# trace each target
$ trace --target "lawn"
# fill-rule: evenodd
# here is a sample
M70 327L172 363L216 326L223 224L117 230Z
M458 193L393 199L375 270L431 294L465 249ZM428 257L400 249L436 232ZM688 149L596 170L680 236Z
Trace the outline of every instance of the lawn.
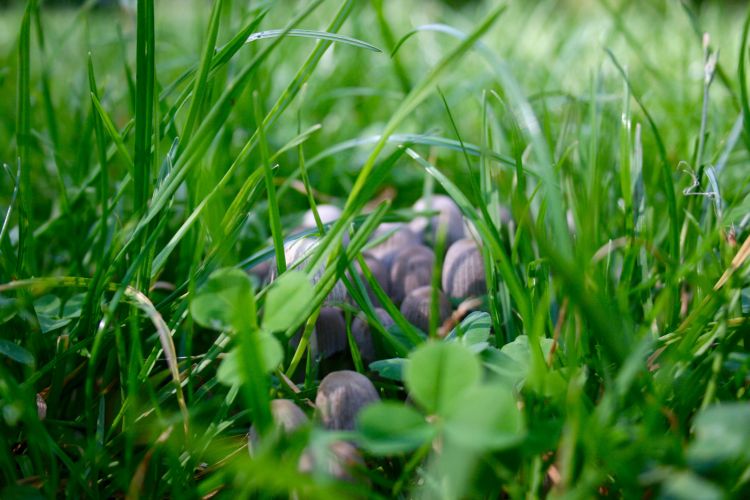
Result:
M32 0L0 5L0 439L0 498L72 497L185 498L750 498L750 103L747 75L750 10L740 2L672 0L356 1L135 0L106 8L89 1L63 6Z

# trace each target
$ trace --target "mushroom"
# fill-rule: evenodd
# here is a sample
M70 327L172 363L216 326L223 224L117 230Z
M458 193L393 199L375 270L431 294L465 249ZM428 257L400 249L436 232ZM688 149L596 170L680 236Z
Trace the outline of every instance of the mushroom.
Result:
M312 249L320 241L314 237L303 237L285 244L284 251L287 268L290 268L294 266L298 269L304 269L307 260L314 250ZM330 305L346 301L348 295L344 284L338 280L325 300L325 304ZM320 280L324 273L325 267L321 264L313 276L312 282L315 283ZM277 277L277 269L274 261L271 271L271 281Z
M388 270L381 261L376 256L369 252L363 253L363 258L366 264L376 281L386 294L390 294L390 279ZM378 305L379 303L376 296L369 283L364 277L359 262L355 262L354 266L359 276L362 280L364 284L369 297L373 304Z
M320 355L324 359L346 350L347 344L346 326L342 311L338 308L330 307L322 307L316 321L314 329L310 338L310 349L314 356ZM304 328L301 328L290 340L290 345L295 348L299 344Z
M346 350L347 345L346 324L341 310L337 308L327 307L322 307L315 325L315 329L314 333L318 350L323 359L339 352Z
M366 317L361 314L352 321L352 335L359 348L362 359L368 364L376 359L376 355L372 335L372 331ZM379 308L375 308L375 312L379 322L386 329L393 325L394 321L384 309Z
M360 410L366 406L380 399L378 392L370 380L362 374L347 370L331 372L321 381L315 402L323 424L328 430L353 430L355 426L355 420Z
M268 284L271 280L272 272L272 268L274 264L273 259L267 259L260 262L251 268L247 270L248 273L258 279L259 284L262 286Z
M335 221L340 218L342 212L340 208L334 205L328 204L321 204L316 206L322 224L327 224ZM311 208L304 213L301 227L305 229L312 229L317 227L316 221Z
M465 233L463 218L460 210L456 203L449 196L437 194L433 194L430 198L420 198L413 206L413 210L422 212L427 211L437 211L438 215L433 216L429 219L424 216L417 217L409 225L413 232L420 236L425 240L433 243L437 240L438 228L442 225L446 225L446 246L450 246L454 242L464 237ZM429 226L430 232L425 234Z
M391 290L391 297L395 303L400 304L411 291L422 286L431 284L435 256L433 251L429 248L423 245L412 245L401 249L393 260L390 270Z
M391 262L395 256L403 247L420 244L421 242L420 237L416 234L406 225L399 223L382 223L374 232L371 239L375 240L387 234L391 234L386 239L375 246L369 249L369 253L380 259L386 268L390 267Z
M338 440L332 442L325 448L321 454L316 454L313 449L307 447L300 457L298 464L298 471L305 473L311 473L317 470L337 479L346 481L353 482L357 479L356 474L357 469L364 469L365 465L364 461L360 453L355 446L348 442ZM322 466L319 469L317 464L322 462Z
M467 238L455 242L448 250L445 257L442 275L442 287L447 296L454 299L462 299L473 296L485 295L486 291L486 284L484 262L479 248L474 240Z
M412 291L404 300L401 306L401 312L407 320L425 332L429 331L431 300L433 288L429 286L423 286ZM438 324L441 324L451 316L451 304L444 294L438 290Z
M271 413L275 428L286 434L291 433L308 422L308 418L296 404L292 400L284 399L275 399L270 402L271 406ZM248 446L250 454L252 454L261 440L255 425L252 425L248 434Z

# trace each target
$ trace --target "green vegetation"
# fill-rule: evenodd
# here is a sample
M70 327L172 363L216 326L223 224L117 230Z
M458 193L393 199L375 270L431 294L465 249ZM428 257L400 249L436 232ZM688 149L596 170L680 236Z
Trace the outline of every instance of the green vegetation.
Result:
M747 73L750 12L741 4L657 0L462 2L321 0L304 2L170 1L136 0L130 8L48 8L31 1L0 11L0 491L0 497L273 497L492 498L501 497L748 498L750 494L750 180L750 102ZM479 239L489 293L475 306L438 322L439 272L448 243L445 229L435 231L429 331L421 332L404 318L361 255L382 223L413 221L415 200L433 193L451 196ZM324 429L312 403L325 372L343 367L367 374L383 399L360 411L355 429ZM313 329L330 293L344 286L349 297L343 305L348 350L334 362L315 355ZM300 266L284 252L311 207L319 240ZM270 400L292 398L312 422L280 433ZM351 325L358 313L369 320L379 360L369 363ZM326 451L342 448L354 468L332 476ZM328 224L317 215L317 204L336 204L342 215ZM275 281L250 278L263 266L273 267ZM249 455L247 434L252 424L257 441ZM394 321L382 322L377 302Z

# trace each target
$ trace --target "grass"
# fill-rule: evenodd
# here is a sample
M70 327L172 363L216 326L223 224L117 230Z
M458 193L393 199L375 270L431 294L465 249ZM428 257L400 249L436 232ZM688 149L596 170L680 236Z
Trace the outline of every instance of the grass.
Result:
M283 496L322 497L598 497L741 498L750 495L750 377L749 178L745 168L750 150L746 70L750 13L740 4L659 1L469 2L458 8L438 1L192 2L137 1L131 9L52 8L33 0L1 12L0 24L0 205L4 221L0 235L0 496L138 497ZM380 222L411 220L413 201L432 192L449 194L480 237L490 292L479 311L458 319L445 339L429 338L408 324L368 269L360 254ZM372 323L378 320L365 283L396 322L395 328L374 327L385 358L369 366L363 362L348 324L351 366L371 377L386 402L365 409L354 432L331 432L312 424L287 437L271 429L270 398L293 398L310 417L321 368L305 347L320 308L338 281L344 282L354 303L343 306L350 321L360 310ZM364 454L366 481L335 481L323 471L303 475L296 466L303 451L320 455L335 439L350 439ZM282 245L297 236L301 214L325 202L344 209L339 221L315 226L322 240L301 270L284 261ZM251 282L244 273L276 255L280 278L270 285ZM255 423L263 443L250 459L245 435ZM296 351L282 347L302 327L306 331ZM303 277L328 264L314 286ZM442 330L432 314L429 337ZM512 223L502 223L503 208L511 211ZM357 261L364 274L347 273Z

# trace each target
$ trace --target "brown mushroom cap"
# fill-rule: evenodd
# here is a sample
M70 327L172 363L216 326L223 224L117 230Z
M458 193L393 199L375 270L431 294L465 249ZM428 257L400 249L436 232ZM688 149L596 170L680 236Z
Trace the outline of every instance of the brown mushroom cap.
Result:
M401 306L401 312L408 321L426 333L429 329L429 321L432 292L433 288L429 286L425 286L413 290L404 300ZM438 321L438 325L442 324L451 314L451 304L444 294L438 290L438 310L439 316Z
M322 421L325 427L330 430L353 430L355 426L355 419L360 410L369 404L378 401L380 397L376 389L370 380L362 374L347 370L343 370L330 373L321 381L315 402Z
M415 211L437 211L440 213L428 219L427 217L421 216L414 219L409 226L416 234L420 235L422 239L429 240L434 243L437 239L438 229L441 225L446 225L446 245L449 246L454 242L464 237L465 233L463 217L459 208L450 196L435 194L428 198L421 198L415 203L413 207ZM429 226L430 232L426 233Z
M270 402L271 408L271 412L275 427L284 433L291 433L308 422L308 418L296 404L292 400L284 399L275 399ZM248 444L251 455L256 447L257 448L260 439L255 425L252 425L249 431L248 438Z
M395 303L400 304L409 293L417 288L431 284L435 257L434 252L429 248L423 245L412 245L403 248L398 253L393 260L390 270L391 292L391 298Z
M484 262L479 248L474 240L467 238L455 242L448 250L445 257L442 275L442 283L444 291L449 298L459 299L486 294L486 284Z

